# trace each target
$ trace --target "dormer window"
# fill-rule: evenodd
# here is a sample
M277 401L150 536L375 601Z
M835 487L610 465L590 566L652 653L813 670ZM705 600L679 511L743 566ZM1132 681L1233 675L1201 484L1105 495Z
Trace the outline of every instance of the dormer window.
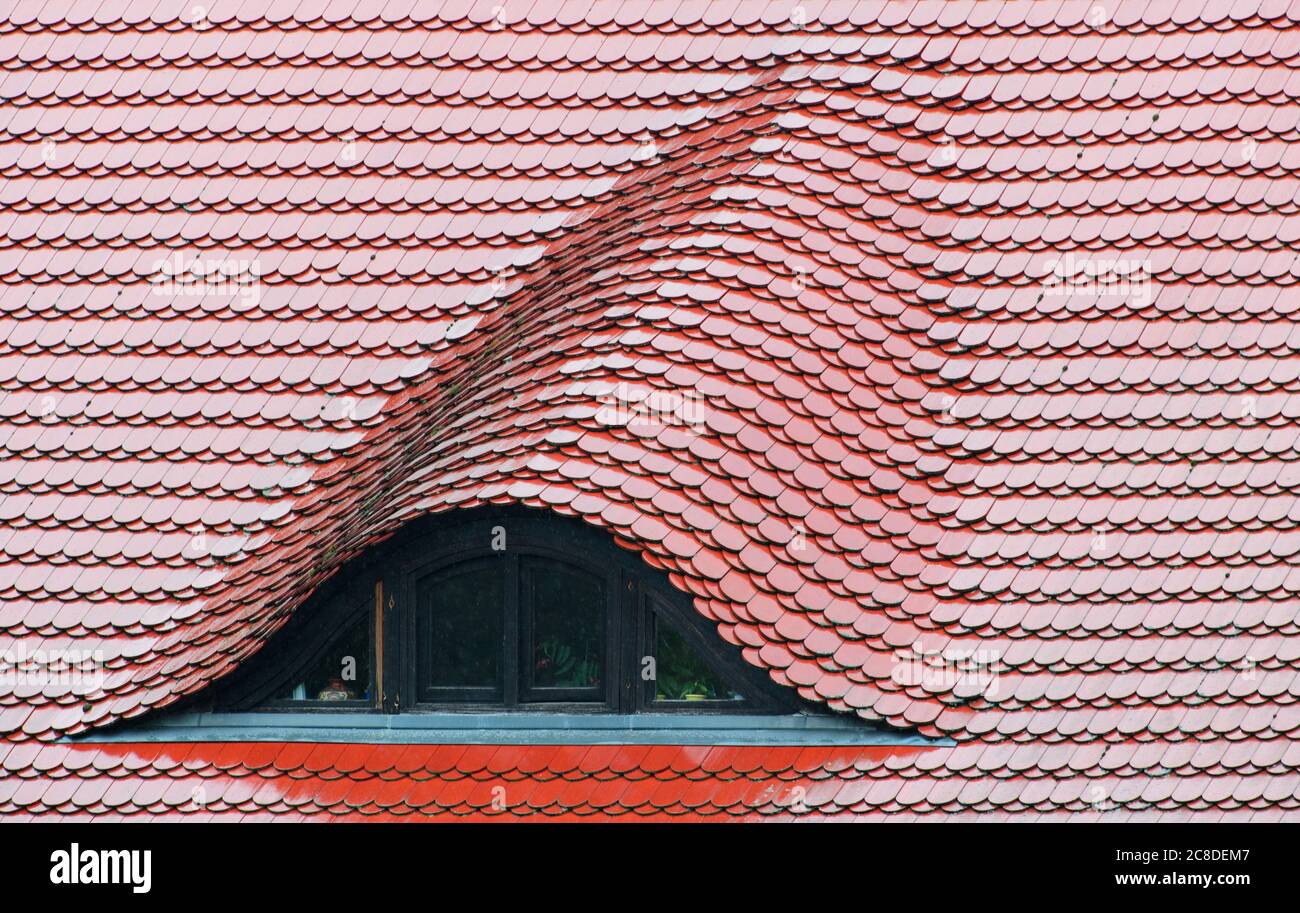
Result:
M572 520L519 510L500 512L477 511L422 522L342 569L286 626L247 667L222 686L214 702L219 710L371 710L377 712L566 712L571 713L710 712L791 712L802 702L745 661L667 578L596 530Z

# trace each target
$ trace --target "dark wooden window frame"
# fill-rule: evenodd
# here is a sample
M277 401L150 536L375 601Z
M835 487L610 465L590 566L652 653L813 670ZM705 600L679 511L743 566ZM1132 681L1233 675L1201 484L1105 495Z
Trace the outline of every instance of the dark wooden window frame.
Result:
M410 713L689 713L778 714L815 709L750 664L693 607L691 597L672 586L667 575L615 543L609 534L576 520L533 510L505 508L464 511L419 520L345 567L307 601L260 652L219 686L211 705L221 711L269 710L274 711ZM443 689L420 691L418 680L417 603L420 584L467 562L500 562L505 575L504 690L500 700L488 700L482 691ZM606 599L604 676L599 700L566 700L567 694L529 694L520 671L529 625L519 607L526 580L520 580L521 568L536 560L558 562L602 580ZM372 633L369 669L383 677L371 688L379 700L338 702L274 700L329 650L339 632L365 617ZM642 679L642 658L654 655L654 619L664 619L742 700L655 701L655 682ZM493 539L504 530L505 550L493 550Z
M343 574L327 581L310 600L306 611L297 611L261 651L220 683L212 702L216 709L229 710L253 709L278 711L311 710L327 706L332 710L353 712L372 710L377 706L377 700L319 701L282 699L275 696L304 677L308 671L332 647L340 633L365 618L370 631L369 649L370 691L379 698L378 683L374 681L378 646L375 640L376 610L373 589L362 584L367 576Z

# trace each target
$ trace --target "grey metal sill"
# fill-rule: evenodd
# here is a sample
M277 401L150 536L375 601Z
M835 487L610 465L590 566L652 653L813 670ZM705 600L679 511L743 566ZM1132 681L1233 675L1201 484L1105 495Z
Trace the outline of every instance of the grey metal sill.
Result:
M388 744L684 745L857 746L952 746L954 741L874 728L858 720L807 715L706 715L660 714L616 715L513 713L468 714L462 713L412 713L408 714L263 712L255 713L186 713L103 732L96 731L68 740L84 743L174 742L334 742Z

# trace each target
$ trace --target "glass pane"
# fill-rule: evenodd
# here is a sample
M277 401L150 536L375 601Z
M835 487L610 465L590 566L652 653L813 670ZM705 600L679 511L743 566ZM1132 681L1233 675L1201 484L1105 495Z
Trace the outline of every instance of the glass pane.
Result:
M605 606L604 589L600 580L556 563L537 563L531 567L533 635L533 686L539 688L569 688L598 689L603 680Z
M685 639L656 616L655 621L655 668L656 700L666 701L743 700L742 696L731 689Z
M281 700L313 700L326 701L371 700L370 631L369 612L365 614L307 670L304 678L276 697Z
M456 688L501 688L503 639L504 569L498 565L488 565L465 570L436 579L422 594L417 631L423 661L419 679L425 686Z

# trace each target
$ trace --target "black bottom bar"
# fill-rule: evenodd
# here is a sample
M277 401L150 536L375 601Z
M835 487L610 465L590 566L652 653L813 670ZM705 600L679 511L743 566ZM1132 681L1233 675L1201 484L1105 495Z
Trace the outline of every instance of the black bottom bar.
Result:
M883 896L994 902L1019 896L1044 902L1085 899L1101 895L1139 899L1184 898L1192 891L1226 904L1261 886L1275 892L1291 883L1296 829L1291 825L995 825L991 824L723 825L626 824L425 825L321 825L49 824L0 825L0 869L5 899L12 904L22 898L193 901L314 902L337 904L346 898L368 899L371 904L413 892L438 905L454 902L469 885L488 891L494 900L506 895L541 901L551 889L569 897L607 883L591 901L599 909L639 883L656 883L689 905L693 885L703 881L737 899L786 888L808 891L819 907L836 894L868 904Z

